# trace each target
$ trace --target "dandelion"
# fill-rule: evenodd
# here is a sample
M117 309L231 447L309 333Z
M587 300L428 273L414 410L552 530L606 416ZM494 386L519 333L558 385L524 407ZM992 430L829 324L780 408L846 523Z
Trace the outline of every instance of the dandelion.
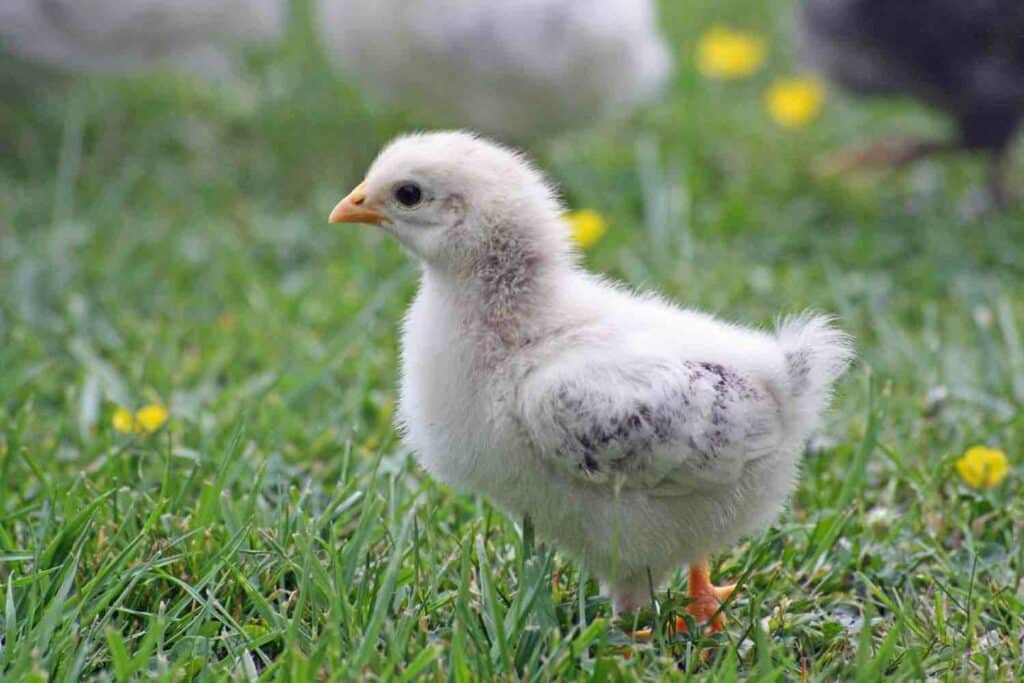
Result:
M123 407L118 407L115 411L112 418L112 426L117 431L128 434L151 434L159 430L166 422L169 416L169 412L164 406L157 404L148 404L134 413Z
M603 235L607 229L606 221L600 213L591 209L583 209L568 213L565 217L569 225L572 237L581 248L588 248L594 245Z
M785 128L797 128L809 124L819 115L823 105L825 92L824 86L819 80L808 78L789 78L779 80L772 84L766 94L766 107L776 123Z
M1006 476L1008 472L1008 462L1005 454L1002 450L988 448L984 446L974 446L966 451L964 455L956 461L956 469L965 482L972 488L992 488L998 485Z
M714 26L702 35L697 44L697 65L702 74L709 78L728 79L739 79L750 75L757 71L764 63L766 52L765 42L754 34L720 26Z
M152 433L158 430L168 419L168 411L164 406L157 404L150 404L140 409L136 414L136 420L143 430L148 433Z
M113 414L112 425L116 430L123 433L131 433L135 431L135 422L133 414L127 409L122 407L118 407Z

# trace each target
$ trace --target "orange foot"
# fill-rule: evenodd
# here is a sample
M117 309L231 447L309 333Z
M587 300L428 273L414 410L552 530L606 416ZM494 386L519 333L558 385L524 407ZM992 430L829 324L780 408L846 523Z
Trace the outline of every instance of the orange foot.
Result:
M704 560L690 567L688 593L692 601L687 607L687 611L694 617L697 622L708 622L710 631L719 632L723 630L725 620L724 615L720 611L721 605L734 591L737 585L716 586L711 583L708 562ZM688 631L686 621L680 617L676 617L676 631Z

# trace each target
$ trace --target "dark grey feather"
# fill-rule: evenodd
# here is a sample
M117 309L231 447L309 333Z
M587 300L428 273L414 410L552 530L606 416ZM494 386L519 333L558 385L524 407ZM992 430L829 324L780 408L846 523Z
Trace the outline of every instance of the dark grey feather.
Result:
M742 462L771 451L777 444L779 411L771 395L742 373L715 363L683 362L668 372L663 367L651 376L651 383L627 381L626 375L636 380L645 374L639 367L624 373L616 392L607 392L600 384L567 382L548 392L545 413L552 415L558 440L539 445L557 463L593 481L609 481L621 476L628 486L655 487L667 479L678 479L682 469L698 478L702 472L714 478L742 467ZM632 383L633 389L621 395L622 387Z

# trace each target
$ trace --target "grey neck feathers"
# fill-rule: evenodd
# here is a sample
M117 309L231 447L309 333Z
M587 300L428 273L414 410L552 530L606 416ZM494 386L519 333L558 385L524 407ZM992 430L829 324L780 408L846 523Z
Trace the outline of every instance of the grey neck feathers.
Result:
M482 341L490 355L516 349L528 344L543 321L542 313L550 303L558 273L561 269L572 268L573 258L565 237L557 228L531 231L514 226L493 226L487 237L467 260L465 268L456 275L442 276L466 327L466 333Z

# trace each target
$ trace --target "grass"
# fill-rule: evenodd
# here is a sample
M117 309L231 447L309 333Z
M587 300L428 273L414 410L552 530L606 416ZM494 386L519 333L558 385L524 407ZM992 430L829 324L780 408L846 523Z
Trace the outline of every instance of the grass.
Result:
M213 89L181 78L60 81L0 102L0 669L7 680L157 679L654 680L692 675L765 680L1010 679L1024 675L1024 501L1020 468L1024 429L1024 214L979 215L971 207L986 170L978 159L952 159L867 179L819 179L808 170L826 149L894 131L942 132L943 122L906 103L864 104L832 93L822 119L810 128L783 132L764 115L760 97L770 78L793 70L777 5L734 2L666 5L665 24L679 52L679 70L666 100L626 121L533 144L530 150L563 186L569 204L601 210L613 227L587 258L590 268L754 325L806 307L837 312L858 343L860 361L841 386L826 432L806 454L800 486L779 524L716 557L715 577L742 579L724 635L666 635L636 644L610 622L608 604L574 561L523 540L519 529L485 502L447 490L421 473L392 430L397 323L416 285L416 271L395 245L369 230L324 225L326 214L392 134L425 123L409 113L373 112L312 51L301 27L278 52L250 56L240 81ZM714 84L693 73L689 45L713 21L729 21L767 33L774 52L767 70L749 82ZM1015 468L999 487L979 492L964 486L952 465L968 446L981 443L1004 448ZM172 420L154 435L123 435L110 427L115 407L167 404ZM682 575L662 599L661 624L681 607Z

